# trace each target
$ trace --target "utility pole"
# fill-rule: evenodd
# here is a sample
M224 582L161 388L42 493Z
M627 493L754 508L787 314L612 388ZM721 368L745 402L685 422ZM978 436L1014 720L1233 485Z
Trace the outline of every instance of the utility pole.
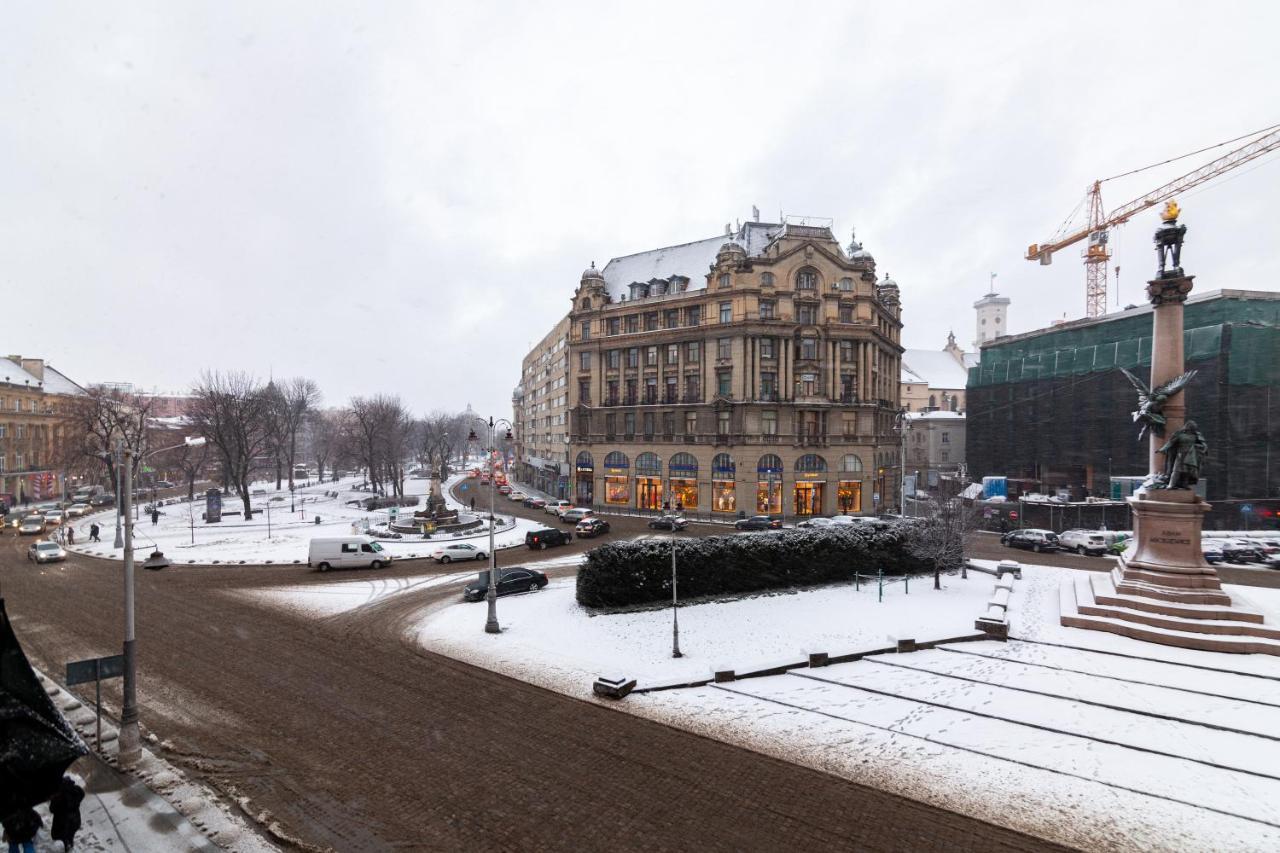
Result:
M114 450L116 474L116 520L114 548L118 549L124 546L122 535L121 520L123 500L123 473L121 469L123 462L123 441L117 437Z
M118 744L118 757L122 764L131 764L139 758L140 748L136 684L136 639L133 538L132 495L132 467L134 450L126 445L123 451L124 472L123 477L122 514L124 518L124 583L125 635L123 649L124 664L122 713Z
M676 547L676 526L673 517L671 528L671 557L673 601L673 658L682 658L679 644L678 609Z

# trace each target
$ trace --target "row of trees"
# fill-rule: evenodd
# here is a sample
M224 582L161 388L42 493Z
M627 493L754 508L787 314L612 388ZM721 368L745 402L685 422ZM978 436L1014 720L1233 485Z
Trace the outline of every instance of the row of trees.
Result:
M62 444L65 468L117 482L115 448L120 443L134 450L134 476L146 465L153 470L181 471L189 496L194 496L196 481L209 477L241 497L246 517L251 517L250 483L273 474L277 488L295 486L295 470L301 465L314 465L320 481L336 478L338 469L361 469L376 492L403 496L408 464L447 477L449 461L464 452L471 416L457 413L437 412L415 419L396 395L353 397L345 407L321 408L322 394L313 379L294 378L263 383L245 372L205 372L193 389L184 415L157 418L154 398L111 387L95 387L68 413ZM204 445L190 446L188 438L203 437Z

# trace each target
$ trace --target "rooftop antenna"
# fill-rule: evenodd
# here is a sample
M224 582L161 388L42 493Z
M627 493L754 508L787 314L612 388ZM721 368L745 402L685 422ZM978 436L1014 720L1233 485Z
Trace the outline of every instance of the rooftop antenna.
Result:
M997 272L991 272L990 274L989 293L986 295L995 295L994 286L994 282L997 276Z
M753 222L759 222L760 217L759 208L753 204L752 209Z

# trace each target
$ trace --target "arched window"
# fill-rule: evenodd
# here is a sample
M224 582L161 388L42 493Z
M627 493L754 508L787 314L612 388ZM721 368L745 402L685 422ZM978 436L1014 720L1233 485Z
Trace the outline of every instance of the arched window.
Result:
M580 470L593 470L593 460L592 456L589 452L583 451L576 456L576 467Z
M815 454L805 454L797 459L795 466L795 472L825 472L827 468L825 460L822 456Z
M837 287L838 290L846 292L851 292L853 289L853 280L847 276L839 280Z
M954 412L958 412L958 400L956 396L952 396L950 400L950 411Z
M605 458L604 464L606 468L629 468L629 459L624 453L617 451L609 453Z
M845 473L860 473L864 470L862 461L858 455L854 454L847 454L842 457L840 464L840 472Z
M638 455L636 461L636 469L637 475L646 476L661 476L662 472L662 463L661 459L657 454L650 452L646 452Z
M930 395L929 400L929 409L935 409L937 405L936 402L936 395Z
M800 270L796 276L796 289L801 290L813 290L817 289L818 283L818 274L813 268L805 267Z
M765 272L761 274L761 286L771 287L774 286L775 280L774 274L770 272Z
M669 471L672 477L679 475L684 476L696 476L698 472L698 463L696 459L693 455L686 452L682 452L673 455L669 463Z
M758 474L780 478L783 471L783 467L782 460L775 454L765 454L758 460L757 470Z
M736 471L736 466L731 456L726 453L720 453L713 458L712 465L712 471L713 477L725 479L734 479Z

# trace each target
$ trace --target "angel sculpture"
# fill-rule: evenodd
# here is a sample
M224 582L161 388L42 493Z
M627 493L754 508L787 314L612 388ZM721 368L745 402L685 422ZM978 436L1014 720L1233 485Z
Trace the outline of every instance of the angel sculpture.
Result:
M1196 370L1188 371L1167 382L1150 389L1145 382L1128 370L1120 369L1134 386L1138 393L1139 408L1132 413L1134 422L1142 424L1139 434L1140 442L1149 428L1155 435L1163 437L1165 432L1166 419L1163 413L1164 406L1170 397L1182 390L1196 374Z

